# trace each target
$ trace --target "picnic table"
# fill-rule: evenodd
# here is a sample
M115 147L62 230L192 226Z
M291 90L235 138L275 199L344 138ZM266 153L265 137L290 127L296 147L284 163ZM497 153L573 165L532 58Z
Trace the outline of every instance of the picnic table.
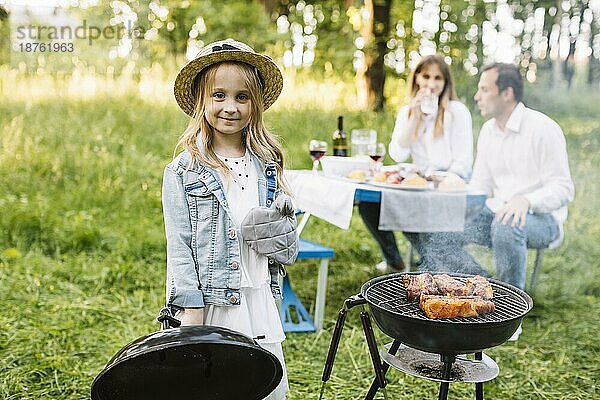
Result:
M321 174L306 170L286 170L285 175L294 196L294 201L297 208L343 229L349 229L354 205L360 202L370 202L381 203L380 229L417 232L463 231L467 211L485 202L485 195L465 191L447 192L435 190L410 190L376 186L366 183L358 183L345 178Z

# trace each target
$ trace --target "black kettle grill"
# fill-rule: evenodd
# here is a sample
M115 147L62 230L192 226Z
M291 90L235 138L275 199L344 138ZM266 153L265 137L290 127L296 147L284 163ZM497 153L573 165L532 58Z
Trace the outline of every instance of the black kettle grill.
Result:
M259 346L254 339L229 329L211 326L189 326L179 327L179 321L172 317L168 309L163 309L158 319L162 324L164 329L142 337L128 344L120 350L94 380L91 390L91 400L201 399L205 400L228 399L261 400L276 388L283 376L283 370L280 362L276 356Z
M498 372L497 366L490 358L483 354L483 350L505 343L516 330L524 317L534 306L531 297L519 289L500 281L489 279L494 292L495 312L476 317L429 320L419 308L418 302L408 302L406 290L402 281L403 273L396 273L375 278L365 283L362 287L360 293L347 299L339 313L329 349L322 377L321 398L323 394L325 382L329 379L348 310L356 306L368 304L372 315L381 331L394 339L387 351L381 352L386 363L382 363L373 331L369 314L366 310L361 311L360 316L376 377L365 397L366 400L373 399L377 390L386 386L385 375L390 365L414 375L441 382L438 399L443 400L447 398L449 382L462 380L452 375L458 364L469 361L458 355L474 353L474 361L470 364L497 369L479 379L470 380L476 384L476 399L483 400L483 382L496 376ZM433 358L437 358L438 375L432 377L431 374L412 372L410 368L397 367L402 363L414 364L416 358ZM449 275L462 282L473 275L450 273ZM419 274L419 271L407 274Z

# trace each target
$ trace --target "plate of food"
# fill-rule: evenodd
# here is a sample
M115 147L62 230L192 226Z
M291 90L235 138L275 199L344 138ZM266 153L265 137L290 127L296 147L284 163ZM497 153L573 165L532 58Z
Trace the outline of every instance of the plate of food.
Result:
M412 176L409 178L403 178L398 172L392 171L378 172L374 176L368 183L374 186L396 189L413 190L419 190L421 191L430 189L429 182L417 175Z

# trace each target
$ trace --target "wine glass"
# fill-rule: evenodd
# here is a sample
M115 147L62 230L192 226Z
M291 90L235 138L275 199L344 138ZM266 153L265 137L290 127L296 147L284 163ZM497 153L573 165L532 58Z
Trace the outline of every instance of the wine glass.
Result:
M373 160L374 164L373 173L379 172L383 163L383 160L386 153L386 148L384 144L379 142L380 143L369 144L368 151L369 157Z
M327 150L327 142L313 139L309 143L309 149L310 155L313 160L313 164L312 171L315 172L317 171L320 160L323 157Z

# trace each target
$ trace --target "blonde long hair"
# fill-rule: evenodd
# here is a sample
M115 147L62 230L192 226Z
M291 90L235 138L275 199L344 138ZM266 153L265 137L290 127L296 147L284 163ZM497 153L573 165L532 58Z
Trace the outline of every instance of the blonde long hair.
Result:
M416 79L423 69L433 65L437 65L442 73L445 82L444 87L439 97L438 104L438 112L435 123L434 132L434 139L443 136L443 132L444 114L450 100L456 100L457 98L450 70L443 57L439 55L429 55L420 60L412 74L409 87L410 96L412 99L420 88L416 82ZM411 134L411 138L413 141L417 138L421 125L421 121L418 121L415 126L415 130ZM409 108L409 119L411 115L411 112Z
M219 66L226 64L235 68L243 76L250 94L251 105L250 120L243 133L243 145L248 148L264 162L273 162L276 166L278 187L290 195L290 191L283 177L284 162L282 148L276 136L267 130L264 124L263 115L262 85L257 70L248 64L235 61L227 61L210 65L198 74L194 82L197 99L193 116L184 132L180 138L175 148L175 153L181 147L189 152L191 156L190 167L195 161L216 169L220 169L227 177L231 174L224 162L219 159L213 148L213 137L214 129L208 122L205 115L207 102L211 100L211 92L213 88L215 76ZM198 148L198 137L199 135L202 149Z

